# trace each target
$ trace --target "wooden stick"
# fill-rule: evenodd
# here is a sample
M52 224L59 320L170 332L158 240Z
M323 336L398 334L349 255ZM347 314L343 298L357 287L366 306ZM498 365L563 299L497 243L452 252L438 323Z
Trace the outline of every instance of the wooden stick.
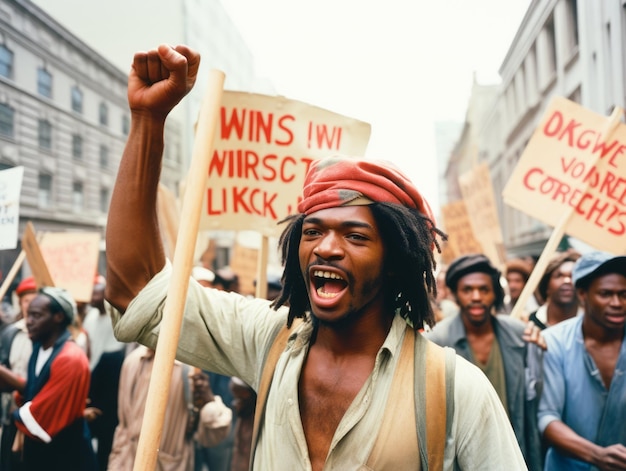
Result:
M27 259L37 286L37 288L46 287L51 287L55 286L54 282L42 254L37 237L35 234L34 227L30 220L26 225L22 240L22 246L26 254Z
M19 254L0 287L0 300L2 300L7 292L9 287L23 263L26 256L26 252L22 249Z
M219 70L210 70L208 85L200 111L189 174L187 190L184 197L181 218L184 223L180 225L173 261L172 275L165 303L146 404L134 467L134 471L153 471L156 467L157 455L160 443L175 356L180 333L189 280L192 267L195 244L208 172L208 168L218 121L225 75Z
M574 212L574 207L568 206L560 220L554 228L532 272L510 314L512 318L525 319L524 310L527 300L538 284L549 262L556 250L567 228L568 223ZM607 141L609 137L620 123L620 119L624 112L623 108L615 107L602 133L603 140ZM596 157L595 164L601 157ZM587 188L589 187L589 183L587 183Z

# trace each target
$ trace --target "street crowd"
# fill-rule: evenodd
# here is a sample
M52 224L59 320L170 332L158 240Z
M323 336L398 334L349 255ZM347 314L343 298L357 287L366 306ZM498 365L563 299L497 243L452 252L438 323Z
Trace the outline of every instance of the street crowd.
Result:
M302 470L484 470L626 470L626 256L592 250L581 253L571 248L553 254L533 294L514 318L511 314L536 264L535 257L509 258L502 270L483 254L463 254L447 264L435 263L447 236L438 228L425 197L398 168L386 161L333 156L311 163L295 215L289 217L278 244L284 268L281 279L268 278L267 300L240 295L238 275L227 267L195 266L191 276L157 459L157 469L187 471ZM164 46L135 55L127 92L133 120L112 199L107 228L107 276L95 276L91 303L76 303L63 287L38 287L32 277L24 278L15 288L16 314L5 304L0 333L0 388L2 392L0 463L1 470L131 470L135 459L151 374L160 326L172 268L163 251L155 210L166 116L194 85L201 57L187 46Z

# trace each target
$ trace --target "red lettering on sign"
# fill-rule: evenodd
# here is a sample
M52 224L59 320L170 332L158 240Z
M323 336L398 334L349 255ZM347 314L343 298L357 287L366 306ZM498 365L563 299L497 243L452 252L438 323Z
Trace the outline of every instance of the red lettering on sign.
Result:
M284 115L277 117L272 113L268 113L258 110L254 110L234 108L230 110L230 116L226 107L221 107L220 112L220 136L221 140L227 140L236 139L240 141L246 139L250 142L255 142L272 143L283 146L290 145L294 139L293 130L288 126L295 121L294 115ZM274 134L279 131L282 135L277 138Z
M550 117L543 126L543 132L545 136L563 141L570 147L582 150L590 149L592 154L599 154L601 160L608 156L608 166L617 167L617 157L623 155L626 150L626 145L621 144L616 139L609 143L606 136L596 130L582 128L583 124L573 119L566 121L562 113L557 110Z

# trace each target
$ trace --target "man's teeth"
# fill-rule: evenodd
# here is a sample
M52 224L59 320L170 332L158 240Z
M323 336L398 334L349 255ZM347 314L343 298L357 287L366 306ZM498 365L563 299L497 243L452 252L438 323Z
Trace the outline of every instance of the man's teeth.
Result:
M328 299L336 297L339 294L337 293L328 293L324 291L323 292L323 287L319 287L316 291L319 296L323 298L328 298Z
M340 276L332 272L326 271L317 270L313 273L315 277L330 279L333 279L342 280L344 279Z

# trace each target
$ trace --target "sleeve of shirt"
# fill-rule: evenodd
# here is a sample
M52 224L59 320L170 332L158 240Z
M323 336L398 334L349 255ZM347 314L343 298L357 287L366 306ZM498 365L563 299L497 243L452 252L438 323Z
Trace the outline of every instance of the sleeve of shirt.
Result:
M200 412L199 420L196 438L197 442L203 447L212 447L218 444L226 438L229 434L232 422L232 410L224 404L220 396L214 396L214 400L204 405Z
M538 412L538 427L542 435L549 424L556 420L561 421L565 398L565 381L563 376L562 361L563 351L559 342L556 342L554 337L545 332L544 337L548 346L548 350L544 353L543 362L544 377L543 390L539 401Z
M282 326L286 324L287 309L276 311L270 307L270 301L245 297L241 295L203 287L194 280L190 279L176 358L182 362L228 376L237 376L256 389L265 357L273 340ZM171 265L169 261L161 272L157 274L131 302L123 315L110 307L116 338L124 342L137 341L154 349L159 334L165 301L171 277Z
M90 375L86 357L78 359L78 352L82 353L76 345L76 350L68 355L62 352L53 360L49 379L32 401L28 401L17 410L15 415L17 427L24 433L32 438L37 438L47 443L58 433L77 419L82 416L88 394Z
M479 470L528 470L510 422L500 400L488 379L478 368L457 355L455 374L455 407L452 428L452 439L454 444L447 444L444 469Z

